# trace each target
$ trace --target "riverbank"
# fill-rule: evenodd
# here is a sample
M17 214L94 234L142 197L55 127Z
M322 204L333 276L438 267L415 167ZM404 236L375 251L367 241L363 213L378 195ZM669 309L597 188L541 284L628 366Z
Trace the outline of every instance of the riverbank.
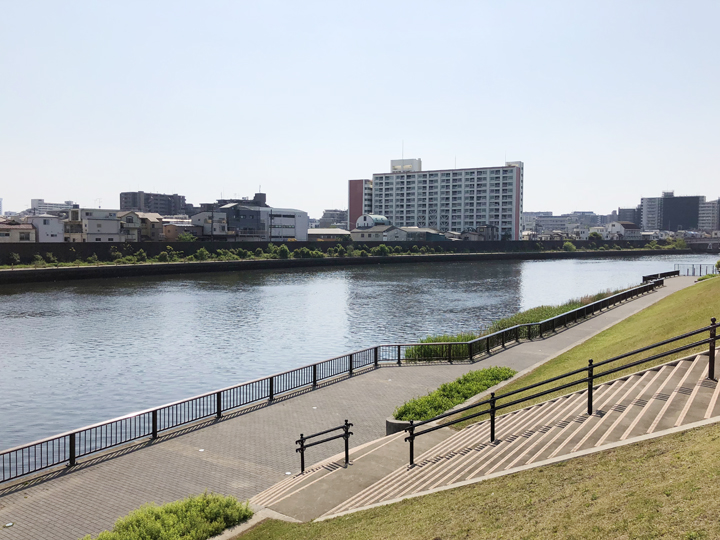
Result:
M39 282L67 281L89 279L190 274L214 272L227 272L280 269L356 266L382 264L409 264L423 262L451 262L519 260L593 259L639 257L675 254L693 254L690 249L661 250L637 249L633 250L517 252L485 253L468 253L358 257L341 257L243 260L235 261L206 261L124 264L89 266L48 266L40 268L19 268L0 270L0 285Z

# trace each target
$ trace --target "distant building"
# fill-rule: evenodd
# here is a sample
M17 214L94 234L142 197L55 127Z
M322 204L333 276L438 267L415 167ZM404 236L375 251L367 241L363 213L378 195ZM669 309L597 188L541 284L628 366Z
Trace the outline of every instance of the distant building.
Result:
M202 226L196 226L189 223L182 224L176 223L163 223L163 234L166 241L171 242L177 241L180 235L186 233L192 234L194 237L198 238L202 236L203 228Z
M67 242L117 242L121 241L120 227L120 221L117 215L120 210L115 210L91 208L81 208L73 207L69 213L69 219L65 221L64 234L64 240Z
M372 190L372 180L366 179L349 180L348 184L348 221L347 228L352 229L358 218L365 214L370 214L372 211L372 199L373 195Z
M338 228L311 228L308 232L308 241L314 241L318 240L331 241L343 240L351 235L350 231Z
M216 211L207 212L207 211L191 216L191 224L197 227L201 227L201 235L206 238L214 240L225 240L228 234L226 214L222 212Z
M185 196L173 194L148 193L141 191L135 192L124 192L120 193L120 209L123 211L137 211L160 214L160 216L181 214L185 212L186 207Z
M367 229L379 225L391 225L391 223L385 216L369 214L365 214L358 217L355 224L355 229Z
M611 240L641 240L642 236L641 231L639 226L630 222L614 222L607 225L606 230Z
M499 229L501 238L518 240L520 235L520 216L522 212L524 176L524 166L522 162L506 162L504 166L475 168L422 171L419 160L392 160L390 173L377 173L372 176L372 214L385 216L397 227L412 226L434 228L442 232L451 231L473 231L482 225L493 225Z
M705 202L705 196L674 196L674 191L663 192L662 197L641 198L641 226L643 231L660 230L676 231L698 229L699 223L700 204Z
M41 214L46 214L50 212L58 211L69 210L73 207L74 203L73 201L66 201L63 203L49 203L44 201L44 199L31 199L31 208L24 213L28 214L32 214L36 215Z
M714 200L716 201L701 202L699 206L698 229L708 232L720 230L720 200Z
M27 243L36 242L36 231L33 225L10 220L0 222L0 243Z
M323 215L320 219L318 225L321 228L327 228L335 226L338 227L346 227L348 220L348 210L327 209L329 210L324 210Z
M403 241L407 240L407 233L402 229L389 225L377 225L373 227L365 229L354 229L351 233L352 240L355 242L371 241L375 242L382 241Z
M522 212L521 217L521 227L522 231L536 231L536 217L548 217L553 216L553 212L549 211L540 211L538 212Z
M617 214L617 221L630 222L642 227L641 212L641 206L634 208L619 208Z
M64 224L62 219L58 216L47 214L40 214L38 215L28 215L23 218L24 222L33 226L36 231L36 242L64 242Z

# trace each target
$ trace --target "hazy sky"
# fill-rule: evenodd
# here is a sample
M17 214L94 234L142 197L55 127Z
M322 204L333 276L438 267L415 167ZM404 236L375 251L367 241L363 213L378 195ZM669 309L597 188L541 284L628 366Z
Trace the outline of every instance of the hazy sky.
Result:
M0 196L5 210L23 210L33 197L55 202L74 200L85 206L118 207L120 191L138 190L184 194L191 203L252 195L261 185L271 205L300 208L318 218L324 208L347 208L347 180L387 171L390 160L404 157L422 158L424 169L501 165L507 159L525 162L524 210L590 210L602 213L639 203L640 196L659 196L662 190L718 198L718 169L713 160L719 146L720 2L603 1L342 2L144 1L0 0Z

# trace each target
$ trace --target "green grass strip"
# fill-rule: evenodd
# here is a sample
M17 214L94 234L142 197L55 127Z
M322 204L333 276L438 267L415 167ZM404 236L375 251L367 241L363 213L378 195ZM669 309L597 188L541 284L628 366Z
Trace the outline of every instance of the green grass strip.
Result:
M205 540L222 532L226 529L250 518L254 514L246 503L240 503L233 497L204 493L204 494L160 506L154 505L146 505L117 520L112 530L100 533L95 540ZM87 535L82 540L92 540L91 536Z
M418 421L427 420L451 409L455 406L499 383L510 378L517 372L508 367L491 367L475 371L472 371L462 376L455 381L443 384L436 390L427 395L410 400L396 409L394 415L395 420L407 421L411 420Z

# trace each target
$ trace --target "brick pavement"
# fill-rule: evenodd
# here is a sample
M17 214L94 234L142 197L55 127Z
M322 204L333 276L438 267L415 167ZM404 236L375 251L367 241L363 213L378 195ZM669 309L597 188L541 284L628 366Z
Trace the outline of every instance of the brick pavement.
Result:
M397 405L415 396L424 394L470 370L492 365L508 366L520 371L557 355L679 289L691 285L694 278L667 279L665 288L610 310L546 339L522 343L475 364L389 367L374 370L288 398L278 400L271 405L256 407L252 412L229 414L220 421L209 421L165 435L155 441L143 443L95 458L86 458L71 470L63 469L20 484L0 487L0 525L13 522L13 528L0 528L0 540L76 539L110 528L116 519L147 502L164 503L208 490L247 499L284 478L286 472L297 472L300 466L294 443L300 432L310 433L338 425L346 418L355 424L351 441L353 446L384 436L384 421ZM342 451L342 441L309 449L305 459L310 464Z

